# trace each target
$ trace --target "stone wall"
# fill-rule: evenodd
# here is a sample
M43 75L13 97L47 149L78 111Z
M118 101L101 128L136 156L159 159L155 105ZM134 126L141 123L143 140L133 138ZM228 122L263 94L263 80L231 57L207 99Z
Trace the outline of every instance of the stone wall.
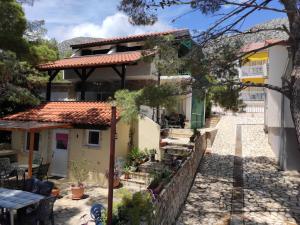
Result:
M201 134L196 140L195 149L192 153L182 165L181 167L162 191L154 204L156 209L152 224L155 225L170 225L174 223L178 215L180 210L183 205L188 194L198 168L200 162L205 151L206 147L206 134Z

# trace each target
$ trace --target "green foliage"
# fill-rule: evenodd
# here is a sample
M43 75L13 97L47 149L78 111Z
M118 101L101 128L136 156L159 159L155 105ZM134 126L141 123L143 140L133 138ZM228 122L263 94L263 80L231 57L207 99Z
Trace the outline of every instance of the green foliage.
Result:
M2 0L0 3L0 19L1 17L0 24L0 49L13 51L19 54L27 51L27 42L23 39L23 35L26 29L26 20L25 15L21 6L14 0Z
M116 105L122 109L121 114L121 116L122 120L129 124L130 124L138 118L139 112L139 107L137 104L137 100L140 95L141 95L141 91L134 91L130 92L129 90L120 90L115 93Z
M70 162L70 166L72 174L76 180L78 184L79 185L80 185L88 178L88 174L89 172L87 168L88 164L88 161L86 160L73 160L71 161Z
M163 84L159 86L151 85L148 86L142 89L140 95L137 99L137 103L139 106L142 105L146 105L150 107L158 107L156 106L164 107L171 110L177 103L177 97L181 91L179 86L174 86L176 85L172 84L166 83L168 84Z
M150 107L155 107L159 106L164 107L168 109L172 109L177 103L177 96L180 92L180 87L176 86L172 84L163 84L159 86L150 85L138 91L120 90L115 93L115 98L117 106L122 109L121 116L122 120L129 124L130 124L138 118L139 113L139 109L141 105L146 105Z
M118 207L118 211L116 216L115 217L116 219L113 224L118 225L123 225L127 224L134 225L139 225L142 221L146 222L150 225L153 214L153 212L154 206L153 208L152 198L149 192L145 191L135 193L131 196L129 196L125 195L122 199L121 203Z
M219 104L219 105L227 110L231 110L234 112L236 112L244 106L243 101L239 99L239 95L240 89L229 86L217 86L212 89L212 99L214 102Z
M131 166L136 166L142 163L144 160L146 156L146 154L142 151L140 151L140 149L136 147L132 148L128 155L128 161Z
M45 30L42 26L44 22L27 22L21 5L15 0L2 0L0 3L0 80L0 102L1 106L0 111L0 116L22 110L40 103L40 98L38 92L45 83L47 78L36 70L35 71L34 66L39 63L57 59L58 57L58 52L55 41L51 40L52 41L43 40L41 35L43 35Z
M45 82L46 78L41 76L40 74L27 63L18 61L15 54L12 52L6 51L2 51L0 54L0 105L1 103L0 115L2 116L6 114L15 112L26 108L30 106L39 104L40 100L39 100L37 91L37 87L41 87Z

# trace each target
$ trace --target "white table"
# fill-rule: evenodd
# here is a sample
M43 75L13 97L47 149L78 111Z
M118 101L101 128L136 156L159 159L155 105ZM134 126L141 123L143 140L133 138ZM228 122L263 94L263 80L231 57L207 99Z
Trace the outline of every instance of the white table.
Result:
M0 188L0 208L4 208L9 210L10 214L10 225L14 225L14 218L16 211L17 210L33 204L39 203L43 198L46 198L44 196L32 193L19 190L15 190L3 188Z

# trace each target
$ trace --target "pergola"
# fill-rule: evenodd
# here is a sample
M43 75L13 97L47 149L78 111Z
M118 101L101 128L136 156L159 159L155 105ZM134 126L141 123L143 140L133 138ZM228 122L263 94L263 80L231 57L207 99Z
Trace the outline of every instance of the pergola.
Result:
M50 102L51 96L51 90L52 82L59 72L61 70L73 70L81 80L81 100L85 100L86 82L92 73L98 68L103 68L107 67L112 68L121 79L121 88L124 89L126 81L126 71L127 65L135 65L142 57L141 51L134 51L130 52L126 52L116 53L101 55L81 56L63 59L43 64L38 65L37 68L40 71L47 71L49 76L47 85L46 96L46 100Z
M10 131L17 130L25 131L30 133L29 147L28 168L28 175L31 179L32 175L32 165L33 161L34 141L35 135L33 134L37 131L39 131L47 129L70 128L72 127L71 124L55 123L40 122L32 121L18 121L0 120L0 130Z

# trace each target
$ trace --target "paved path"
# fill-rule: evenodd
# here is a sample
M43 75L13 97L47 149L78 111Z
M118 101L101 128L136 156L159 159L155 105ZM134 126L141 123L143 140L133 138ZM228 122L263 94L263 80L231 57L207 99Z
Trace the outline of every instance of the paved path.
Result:
M176 225L186 225L188 224L199 225L243 224L248 225L292 225L300 223L300 175L295 172L281 172L276 165L274 155L267 141L267 137L263 131L263 117L231 116L226 116L221 119L218 125L219 130L211 151L205 154L186 202L178 219Z

